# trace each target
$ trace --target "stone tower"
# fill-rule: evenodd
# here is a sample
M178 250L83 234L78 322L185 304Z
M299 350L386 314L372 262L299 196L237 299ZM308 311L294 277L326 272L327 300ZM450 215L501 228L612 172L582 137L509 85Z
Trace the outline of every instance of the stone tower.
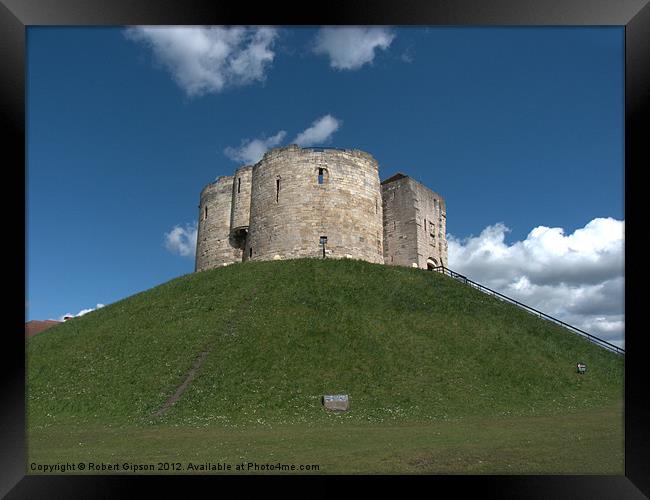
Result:
M320 238L328 238L324 246L327 257L336 258L348 257L383 264L383 231L378 164L370 155L357 150L303 149L295 146L269 151L253 169L252 180L251 223L244 258L264 260L284 258L321 257L323 249Z
M442 265L447 266L446 213L445 201L441 196L409 177L399 172L381 183L384 215L384 259L386 264L416 267L426 269Z
M216 267L226 262L233 262L241 260L241 249L232 246L230 239L230 226L232 202L232 196L233 176L219 176L216 181L204 187L200 196L195 265L195 271L207 269Z
M269 150L257 164L238 167L233 176L221 177L204 188L201 194L195 271L199 271L246 260L271 260L307 257L350 258L372 262L425 268L447 263L447 248L445 236L445 206L442 197L403 174L397 174L380 184L377 161L369 154L358 150L323 148L303 148L291 146Z

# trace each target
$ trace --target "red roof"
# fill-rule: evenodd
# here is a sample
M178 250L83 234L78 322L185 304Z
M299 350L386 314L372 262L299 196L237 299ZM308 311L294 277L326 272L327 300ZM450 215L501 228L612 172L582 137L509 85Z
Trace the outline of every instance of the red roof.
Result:
M52 320L33 320L25 323L25 337L31 337L51 327L61 323L60 321Z

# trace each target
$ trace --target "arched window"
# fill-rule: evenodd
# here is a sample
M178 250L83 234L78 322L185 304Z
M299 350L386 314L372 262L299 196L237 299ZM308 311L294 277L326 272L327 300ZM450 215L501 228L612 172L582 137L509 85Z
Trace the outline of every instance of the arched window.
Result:
M327 184L329 175L328 169L324 167L318 167L316 170L317 177L317 181L318 185L322 185Z

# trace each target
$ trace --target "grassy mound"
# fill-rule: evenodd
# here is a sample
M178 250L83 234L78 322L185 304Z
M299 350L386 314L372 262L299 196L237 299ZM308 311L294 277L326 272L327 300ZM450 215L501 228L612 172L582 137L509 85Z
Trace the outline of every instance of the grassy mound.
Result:
M351 261L305 259L275 262L249 262L187 275L47 330L27 341L27 415L29 427L89 423L120 425L238 425L284 423L319 424L333 419L321 409L320 398L323 394L349 393L352 411L333 418L347 421L424 421L476 416L535 415L572 412L614 404L623 400L623 359L563 329L437 273ZM159 417L153 416L185 380L203 352L205 360L178 401ZM588 364L587 375L575 374L576 361Z

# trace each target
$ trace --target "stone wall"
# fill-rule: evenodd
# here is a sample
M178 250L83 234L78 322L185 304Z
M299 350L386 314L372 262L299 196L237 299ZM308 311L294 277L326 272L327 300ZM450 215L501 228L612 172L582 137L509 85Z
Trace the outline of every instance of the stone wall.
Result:
M355 150L305 149L292 146L270 150L252 169L252 188L250 226L243 259L263 260L305 257L322 257L323 248L320 242L321 236L327 236L326 251L327 257L360 259L376 263L383 263L383 231L378 164L370 154Z
M415 197L409 177L399 174L381 183L384 219L383 223L384 237L384 262L389 265L411 266L418 262L417 249L417 234L418 228L416 222Z
M232 185L232 204L230 226L230 236L231 244L237 248L242 250L242 255L244 250L248 233L250 221L251 188L252 172L253 165L238 168L235 172Z
M382 197L384 208L384 259L386 264L392 265L411 266L415 264L418 268L427 269L428 265L438 266L442 265L447 266L446 211L444 199L436 193L404 174L398 174L382 182Z
M251 189L251 181L253 165L239 167L235 172L232 184L232 207L230 227L231 231L236 231L248 228L250 219Z
M447 267L446 215L445 201L439 195L417 181L410 179L415 198L416 218L419 227L417 233L418 267L426 270L429 262L436 266L443 265Z
M234 247L230 240L230 230L233 176L221 176L213 183L207 185L202 191L200 197L195 266L195 272L242 260L242 250Z
M357 150L303 148L291 146L269 150L257 164L239 167L233 176L222 176L204 188L200 198L195 270L199 271L245 260L265 260L309 257L322 258L324 249L328 258L352 258L373 262L427 269L428 265L447 265L446 212L444 198L400 172L380 184L377 161L370 154ZM325 246L321 244L322 236L327 238Z

